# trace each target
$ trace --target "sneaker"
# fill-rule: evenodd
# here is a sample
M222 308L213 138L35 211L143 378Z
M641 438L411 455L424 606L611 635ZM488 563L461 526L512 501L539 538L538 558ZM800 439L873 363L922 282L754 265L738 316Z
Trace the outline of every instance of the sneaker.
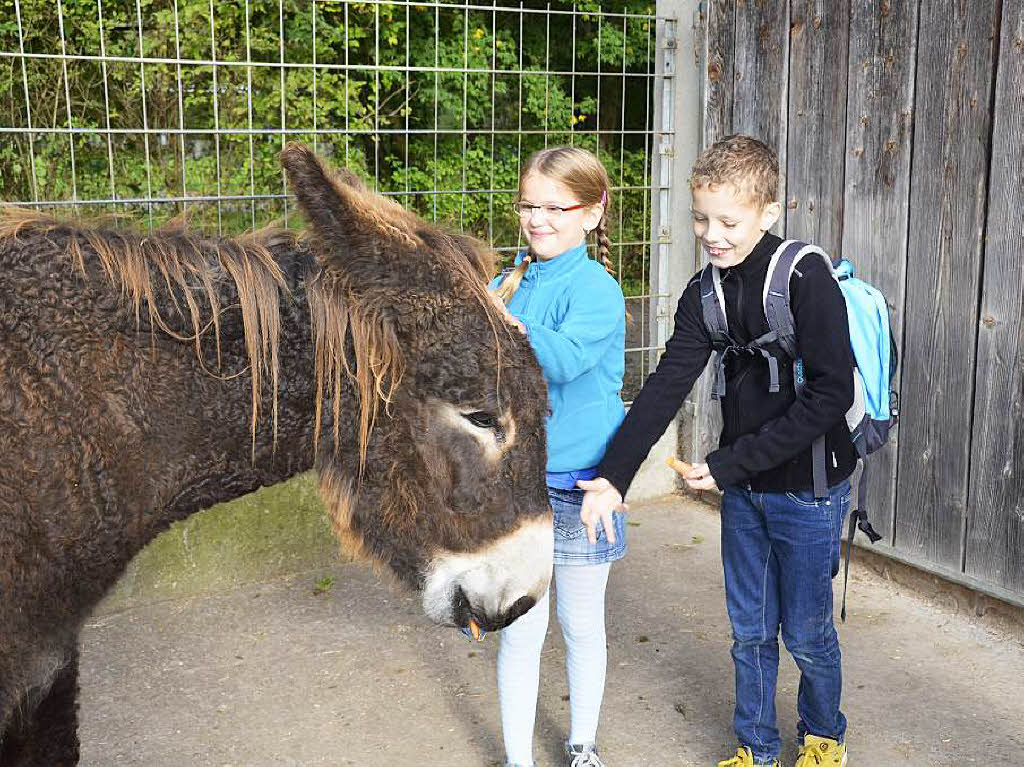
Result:
M595 744L574 744L566 743L565 748L566 754L565 767L605 767L605 763L599 758L597 749Z
M755 762L751 750L746 747L738 747L736 755L729 759L718 762L717 767L779 767L779 763L777 759L773 759L768 762Z
M807 734L804 738L803 744L799 747L798 758L795 767L847 767L847 746L832 739Z

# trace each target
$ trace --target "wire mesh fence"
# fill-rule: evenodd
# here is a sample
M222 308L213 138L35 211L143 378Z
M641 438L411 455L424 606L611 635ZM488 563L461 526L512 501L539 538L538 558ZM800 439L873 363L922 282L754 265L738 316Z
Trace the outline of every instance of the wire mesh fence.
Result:
M486 240L508 261L522 245L511 204L515 200L519 168L530 153L545 146L571 144L595 151L613 180L613 259L631 317L624 396L631 397L642 381L652 357L650 307L658 297L650 290L652 205L659 186L652 183L657 83L668 76L657 64L658 26L669 23L638 2L561 4L300 0L0 0L0 200L90 212L125 212L153 227L186 211L193 225L216 235L230 235L277 220L288 222L294 212L276 155L288 140L306 141L335 164L348 166L377 190L427 218L444 222Z

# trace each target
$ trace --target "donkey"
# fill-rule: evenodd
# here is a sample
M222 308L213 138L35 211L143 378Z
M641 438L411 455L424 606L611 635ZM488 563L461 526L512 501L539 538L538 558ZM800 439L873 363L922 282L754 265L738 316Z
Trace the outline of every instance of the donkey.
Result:
M366 189L352 174L329 171L307 147L289 144L280 159L309 226L303 235L268 230L233 240L208 240L178 228L146 237L112 228L77 226L13 208L0 217L0 765L68 765L78 763L77 713L78 633L87 616L139 549L176 519L316 467L323 499L340 543L421 592L425 614L440 624L499 630L531 607L547 588L551 569L552 525L544 481L544 383L526 340L506 324L485 290L492 266L487 252L467 237L447 233Z

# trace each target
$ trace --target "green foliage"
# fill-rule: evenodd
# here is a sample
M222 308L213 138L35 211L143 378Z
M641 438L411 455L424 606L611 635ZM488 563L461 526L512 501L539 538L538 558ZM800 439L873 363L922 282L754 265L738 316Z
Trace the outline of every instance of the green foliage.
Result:
M628 243L648 240L651 100L654 32L650 19L601 15L605 13L653 13L653 4L627 0L577 3L584 15L509 12L490 9L284 0L76 0L43 0L0 0L0 51L70 55L70 60L0 56L0 126L25 130L6 133L0 145L0 200L124 199L145 200L188 197L259 197L188 205L196 223L228 234L293 213L276 154L287 140L304 140L427 218L450 222L510 253L518 243L518 222L511 212L520 164L530 152L547 144L573 143L598 152L618 190L611 215L614 241ZM645 293L644 245L622 245L612 253L629 293ZM182 212L179 201L134 206L156 223ZM73 135L45 131L70 127L81 130ZM524 8L542 9L548 5L530 1Z
M318 596L329 594L335 582L334 576L324 576L316 581L313 586L312 591L313 595Z

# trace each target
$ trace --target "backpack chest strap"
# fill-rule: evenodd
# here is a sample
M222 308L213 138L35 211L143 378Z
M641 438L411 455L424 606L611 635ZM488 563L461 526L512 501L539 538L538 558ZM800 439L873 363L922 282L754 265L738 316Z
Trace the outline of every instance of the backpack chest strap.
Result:
M724 310L724 298L719 271L710 264L701 272L701 302L705 325L710 335L714 352L714 380L711 393L712 398L719 399L726 395L725 362L727 355L738 356L743 353L760 354L768 364L770 377L769 390L772 394L780 391L778 360L764 347L778 340L778 332L774 329L744 345L738 344L728 333L727 319Z
M778 359L763 346L776 341L777 337L775 331L771 331L745 345L730 344L720 349L715 349L715 357L714 362L715 370L714 383L711 394L713 399L719 399L726 395L725 370L725 361L728 356L739 356L743 354L755 355L759 354L764 358L768 366L770 379L769 386L769 392L776 393L780 391Z

